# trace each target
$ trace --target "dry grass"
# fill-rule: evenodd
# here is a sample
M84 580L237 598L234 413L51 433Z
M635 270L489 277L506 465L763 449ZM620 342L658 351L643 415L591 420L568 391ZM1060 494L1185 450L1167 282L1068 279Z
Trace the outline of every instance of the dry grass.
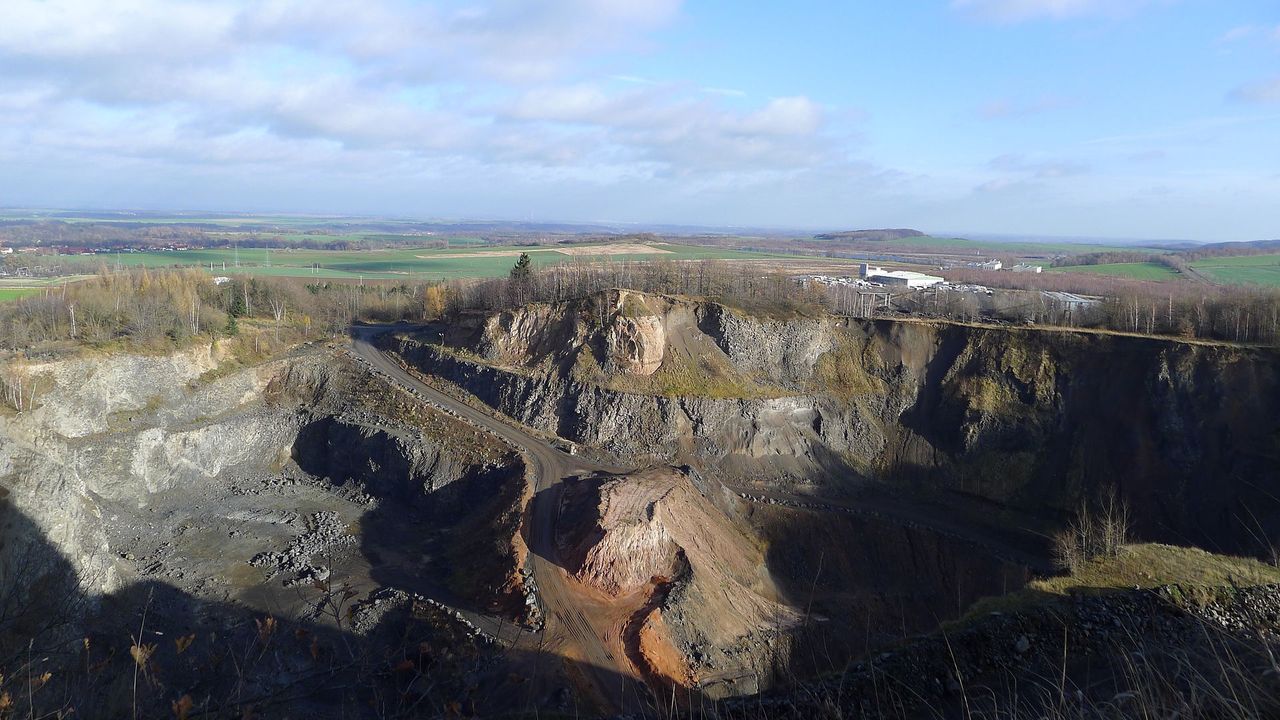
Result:
M757 381L735 367L725 358L712 355L704 355L694 359L675 353L668 353L657 371L648 376L607 373L589 350L583 349L576 358L571 375L576 381L623 393L664 397L696 397L714 399L763 399L781 397L788 394L785 390Z
M841 332L836 335L836 346L820 356L815 365L811 386L814 391L826 393L841 399L848 400L870 396L882 396L888 393L887 385L876 372L883 369L883 363L872 345L867 342L860 343L849 332Z
M1103 557L1088 561L1070 575L1033 581L1028 587L1043 592L1062 594L1086 588L1150 588L1168 585L1201 587L1251 586L1280 583L1280 569L1254 559L1213 554L1200 549L1156 544L1126 545L1115 557Z
M1207 598L1221 588L1280 584L1280 568L1253 559L1213 554L1200 549L1156 544L1137 544L1124 546L1116 555L1099 557L1083 562L1074 572L1060 576L1033 580L1022 590L1002 596L984 599L974 604L959 622L966 623L994 612L1015 612L1037 604L1050 603L1073 594L1098 594L1116 591L1174 586L1182 588L1188 599Z

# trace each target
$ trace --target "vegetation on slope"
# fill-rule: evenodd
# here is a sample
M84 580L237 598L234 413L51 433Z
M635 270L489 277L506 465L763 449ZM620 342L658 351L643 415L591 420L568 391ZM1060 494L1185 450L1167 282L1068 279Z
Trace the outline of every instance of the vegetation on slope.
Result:
M1008 595L985 599L974 604L966 614L968 620L980 618L993 612L1012 612L1032 606L1055 602L1076 594L1096 594L1171 586L1178 588L1177 595L1189 601L1203 601L1234 588L1280 584L1280 568L1254 559L1214 554L1200 549L1159 544L1134 544L1125 546L1112 556L1101 556L1085 561L1073 572L1058 576L1033 580L1024 588Z
M667 397L698 397L718 399L744 398L749 399L779 397L787 393L783 390L760 382L748 376L722 357L708 354L695 359L676 354L668 354L657 371L649 376L609 373L603 371L591 353L585 350L578 355L573 370L573 377L577 381L596 385L619 392Z
M835 347L819 356L815 365L811 386L813 391L826 393L844 400L850 400L862 397L886 395L887 391L884 381L873 370L882 367L883 363L870 343L860 342L849 332L843 331L835 334Z

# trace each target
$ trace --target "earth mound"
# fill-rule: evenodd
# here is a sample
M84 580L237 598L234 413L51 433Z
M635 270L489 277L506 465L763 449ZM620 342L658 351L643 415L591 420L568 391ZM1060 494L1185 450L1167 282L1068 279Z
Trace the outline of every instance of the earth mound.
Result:
M561 517L574 523L561 529L559 541L566 568L581 582L617 604L636 607L623 629L625 646L636 668L653 679L712 694L735 692L734 682L749 677L756 686L766 681L772 663L788 644L789 631L800 622L801 612L778 601L778 593L767 570L762 543L714 502L724 491L687 468L657 467L628 475L587 478L570 484L563 499Z

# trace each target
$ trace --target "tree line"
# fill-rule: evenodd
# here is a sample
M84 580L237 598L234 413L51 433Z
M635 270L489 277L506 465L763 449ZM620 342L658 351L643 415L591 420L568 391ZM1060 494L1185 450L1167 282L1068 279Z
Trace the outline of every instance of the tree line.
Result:
M1079 275L1027 275L966 269L950 273L953 281L995 285L988 276L1027 291L983 296L973 293L893 290L890 306L858 300L860 288L805 283L783 273L761 271L758 266L719 260L586 262L581 260L539 268L518 259L507 277L428 283L362 283L237 275L218 285L207 273L191 270L109 272L105 267L89 279L46 288L43 293L0 304L0 350L31 351L65 342L94 345L122 343L146 347L174 346L199 338L235 336L247 322L260 332L287 339L342 334L353 321L433 321L470 311L496 311L535 302L561 302L616 288L704 298L739 309L775 317L814 316L828 311L843 314L913 314L965 321L986 320L1039 323L1250 343L1280 344L1280 293L1268 289L1177 283L1159 283ZM1089 306L1066 306L1041 291L1056 290L1102 298Z

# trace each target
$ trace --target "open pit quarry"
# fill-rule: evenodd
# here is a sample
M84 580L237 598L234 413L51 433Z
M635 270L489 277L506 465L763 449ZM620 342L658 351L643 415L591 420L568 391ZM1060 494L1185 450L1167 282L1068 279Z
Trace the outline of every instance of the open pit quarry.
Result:
M257 365L241 366L215 342L161 357L124 353L30 362L25 371L43 386L34 410L0 415L0 667L42 661L51 675L30 701L35 715L86 702L171 716L181 699L214 716L418 717L520 714L817 717L819 705L876 715L885 676L914 689L893 695L897 714L964 712L965 679L999 684L1023 667L1045 669L1065 636L1082 638L1070 670L1105 665L1113 633L1153 633L1172 642L1207 619L1232 632L1276 625L1271 575L1233 576L1238 593L1204 596L1194 613L1169 610L1168 588L1078 601L1068 614L1036 604L972 614L974 606L1054 574L1051 539L1093 498L1118 497L1129 509L1134 540L1266 560L1280 541L1280 358L1274 350L1096 333L906 321L760 315L700 300L621 291L501 312L465 314L432 326L353 327L351 339L311 343Z

